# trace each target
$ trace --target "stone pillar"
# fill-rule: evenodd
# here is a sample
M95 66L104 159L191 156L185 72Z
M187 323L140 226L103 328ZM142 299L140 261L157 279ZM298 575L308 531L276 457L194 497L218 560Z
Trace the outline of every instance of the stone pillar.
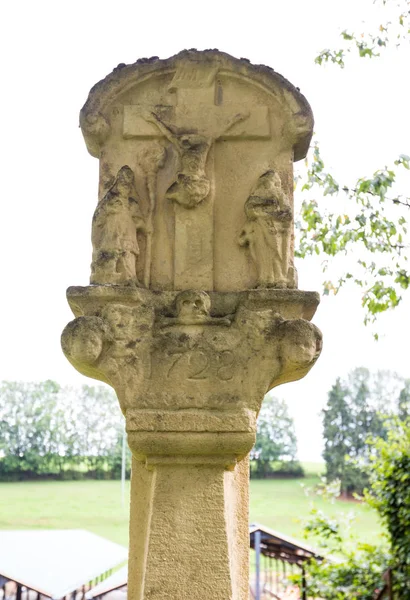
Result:
M92 224L93 251L90 286L68 288L67 298L75 316L62 333L62 347L67 358L79 372L107 383L115 389L126 420L128 442L133 454L130 527L129 600L161 599L240 600L248 599L248 502L249 452L255 441L256 421L264 394L277 385L302 378L317 360L321 349L321 332L310 322L319 301L317 293L297 291L297 277L293 262L293 162L306 156L314 123L308 103L296 88L268 67L256 66L217 51L189 50L166 60L143 59L130 66L121 65L93 88L79 118L89 152L100 159L100 193Z

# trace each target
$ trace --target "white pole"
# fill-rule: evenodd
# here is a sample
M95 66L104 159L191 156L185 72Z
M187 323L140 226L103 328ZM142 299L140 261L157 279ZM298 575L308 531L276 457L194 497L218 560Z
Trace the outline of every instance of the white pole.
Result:
M255 600L261 600L260 574L260 568L261 546L261 530L256 530L254 536L254 544L255 550L256 566L255 573L256 577L255 584Z
M126 464L126 435L125 426L124 428L122 442L122 453L121 476L121 492L122 506L124 506L125 502L125 486Z

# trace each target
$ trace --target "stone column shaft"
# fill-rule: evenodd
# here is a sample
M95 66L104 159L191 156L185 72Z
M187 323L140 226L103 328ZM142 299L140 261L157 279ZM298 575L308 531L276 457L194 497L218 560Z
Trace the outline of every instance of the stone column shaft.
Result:
M145 598L211 598L223 600L229 598L248 599L248 553L243 549L247 547L249 532L236 515L248 511L248 461L243 461L238 469L227 471L218 459L212 464L175 464L159 458L147 467L134 459L132 472L129 574L129 597L141 600Z

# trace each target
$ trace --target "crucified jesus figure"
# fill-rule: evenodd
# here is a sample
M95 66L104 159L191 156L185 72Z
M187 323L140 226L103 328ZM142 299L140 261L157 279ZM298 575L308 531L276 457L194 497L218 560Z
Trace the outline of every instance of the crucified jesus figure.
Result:
M176 126L165 123L162 115L157 112L151 112L144 118L158 127L163 135L174 145L178 152L180 160L180 166L175 180L167 190L166 197L187 208L193 208L203 201L209 194L211 187L211 180L207 177L205 169L207 158L211 147L215 140L226 132L235 124L248 118L249 113L238 113L224 124L217 136L190 132Z

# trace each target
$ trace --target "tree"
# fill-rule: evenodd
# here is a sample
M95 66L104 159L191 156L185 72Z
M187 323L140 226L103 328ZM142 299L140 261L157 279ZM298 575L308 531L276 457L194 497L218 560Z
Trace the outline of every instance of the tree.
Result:
M400 392L398 400L397 413L398 417L401 421L405 421L410 418L410 380L406 379L402 388Z
M342 531L342 523L314 508L304 530L306 537L313 534L319 537L321 546L329 553L338 553L338 560L312 561L308 564L308 584L310 595L328 600L372 600L377 592L384 587L383 575L389 567L392 571L394 598L402 600L410 600L410 535L410 420L402 421L396 418L390 420L387 425L387 439L369 439L367 443L369 447L369 461L368 465L369 487L365 494L365 501L377 511L387 531L387 542L376 546L362 541L347 540ZM336 486L332 485L332 489L327 485L321 492L321 496L331 498L333 488L333 499L337 494Z
M0 478L24 478L38 476L49 476L70 477L88 474L96 476L118 476L121 468L121 454L124 420L119 410L118 403L112 390L101 386L92 387L85 385L80 388L62 387L52 381L34 383L16 382L1 382L0 387Z
M323 411L323 433L325 444L323 455L326 465L326 476L328 481L332 481L339 478L345 488L347 484L347 471L346 457L349 453L350 449L350 438L353 425L352 416L349 410L347 397L348 393L347 389L342 385L339 377L329 392L327 406Z
M299 246L295 254L300 257L317 254L323 254L333 257L339 254L360 253L360 259L355 271L347 270L336 278L324 282L324 294L335 293L348 281L353 282L363 290L362 303L365 309L365 323L374 320L379 313L395 307L400 303L403 291L410 286L410 272L407 262L407 251L409 247L408 220L410 197L400 193L397 187L397 179L410 170L410 157L406 154L399 154L390 164L377 169L372 174L361 177L353 183L340 181L326 168L317 140L308 156L306 173L301 179L301 191L309 194L309 198L302 201L299 220L296 224L299 232ZM388 19L378 27L377 31L367 33L341 32L343 46L335 50L325 49L316 58L316 64L330 63L344 68L348 56L356 51L361 58L376 58L389 44L399 46L410 39L410 0L379 0L378 4L390 11ZM410 185L408 174L407 181L403 181L402 186ZM313 191L317 197L310 197Z
M407 383L395 373L381 371L371 374L367 369L359 368L350 373L347 380L343 382L338 378L329 393L326 408L322 411L325 446L323 456L326 463L326 477L329 482L335 479L340 479L342 493L362 492L368 481L367 467L370 459L369 438L386 438L388 419L399 413L403 414L408 403L407 394Z
M410 420L407 416L406 421L395 420L389 424L387 440L377 439L372 441L373 447L370 457L369 471L370 485L366 495L368 503L377 510L387 530L391 549L394 586L400 600L410 600L410 449Z
M0 449L3 457L0 463L0 470L4 473L19 471L25 473L38 473L59 470L59 459L63 434L61 424L61 413L58 401L60 392L60 386L51 380L39 383L2 382L0 389Z
M84 385L79 389L67 389L67 393L72 399L71 405L72 409L71 419L74 436L74 442L70 453L71 457L76 456L85 462L89 470L111 470L114 464L118 459L118 443L122 438L124 427L124 419L119 409L118 402L113 391L109 387Z
M297 442L293 419L289 416L287 407L285 402L270 395L268 395L264 401L258 419L256 441L255 445L250 454L252 467L251 471L253 476L258 477L265 477L274 471L272 463L282 463L284 469L297 474L301 474L301 469L296 461L297 447Z
M378 4L381 7L388 7L390 11L388 18L389 20L382 23L374 30L358 34L357 32L345 30L341 32L342 46L337 49L325 49L316 57L315 62L320 65L331 62L344 69L347 57L353 52L356 51L360 58L372 58L379 57L384 49L390 44L394 44L397 48L409 39L410 29L410 0L374 0L374 5Z

